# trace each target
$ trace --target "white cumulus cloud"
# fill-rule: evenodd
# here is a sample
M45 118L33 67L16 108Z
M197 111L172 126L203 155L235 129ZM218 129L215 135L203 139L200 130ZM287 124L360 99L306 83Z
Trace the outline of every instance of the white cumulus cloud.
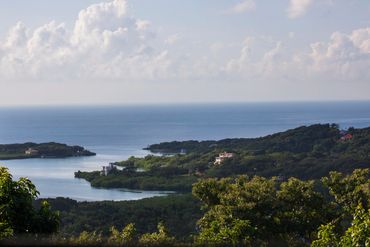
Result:
M313 4L313 0L290 0L289 6L287 10L287 13L289 18L297 18L303 16L311 6Z
M127 9L127 2L123 0L115 0L113 1L94 4L80 11L72 28L67 28L65 24L53 21L33 30L28 30L24 24L18 23L10 30L7 36L0 44L0 77L15 81L46 80L100 80L108 79L120 80L151 79L162 76L169 64L168 53L165 49L156 49L154 45L155 41L155 32L150 29L150 22L130 16Z
M269 41L261 37L248 37L243 43L239 57L229 60L224 68L224 71L231 76L237 75L242 78L247 80L278 79L284 76L287 70L286 64L289 62L283 43L279 41Z
M256 10L256 2L255 4L254 0L243 0L235 5L228 11L229 13L238 14Z
M319 41L296 50L290 50L289 41L286 45L278 39L262 36L249 37L241 42L215 41L204 45L190 44L179 34L167 34L163 38L160 32L156 32L151 22L130 15L126 0L115 0L92 5L80 11L74 22L71 26L51 21L32 30L20 22L15 24L0 42L0 77L2 82L15 81L68 81L95 82L117 81L130 83L136 81L145 82L153 80L160 81L203 81L211 83L217 81L253 81L258 80L273 81L298 78L307 81L370 81L370 28L360 28L348 33L336 32L329 36L327 41ZM291 0L293 18L302 15L310 5L312 0ZM240 5L239 11L246 10L248 5ZM293 38L295 33L290 33L288 37ZM241 3L255 3L249 0Z
M343 80L353 79L362 80L370 80L370 28L355 29L351 34L336 32L332 34L329 42L319 42L311 44L311 51L309 55L312 62L312 70L316 73L323 73L324 75Z
M351 83L364 82L368 83L370 80L370 28L360 28L348 33L335 32L331 34L329 41L320 41L308 45L307 50L295 51L289 51L282 42L265 40L260 37L249 37L243 43L238 57L233 58L227 61L223 69L232 78L238 78L246 80L267 80L276 81L281 79L285 79L309 82L342 82Z

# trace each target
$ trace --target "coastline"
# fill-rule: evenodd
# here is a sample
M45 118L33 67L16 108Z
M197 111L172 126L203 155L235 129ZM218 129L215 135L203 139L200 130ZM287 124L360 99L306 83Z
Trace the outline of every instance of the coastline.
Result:
M83 107L68 107L26 108L8 109L0 108L0 138L3 143L19 143L28 141L43 142L50 140L71 144L75 143L80 144L97 153L95 157L73 157L66 159L40 159L8 160L0 163L10 168L15 177L27 177L38 182L38 187L42 195L70 196L79 197L83 195L95 196L97 201L121 198L121 195L111 195L109 191L98 193L87 183L78 182L73 175L77 170L86 171L100 170L102 166L117 161L127 160L130 156L143 157L150 153L141 149L150 144L174 140L182 141L187 140L221 140L228 137L233 138L243 137L252 138L269 135L305 124L320 123L339 123L342 128L353 126L357 128L362 128L370 125L369 110L369 102L344 102L338 103L332 102L328 103L272 104L267 103L255 104L231 104L179 106L175 105L142 107L129 106ZM307 159L307 169L310 170L309 160ZM215 153L212 159L219 154ZM63 180L54 181L54 178ZM279 172L277 167L275 173Z
M65 144L53 142L44 143L40 143L26 142L27 143L4 144L0 144L0 160L6 160L29 159L39 158L52 159L75 157L94 156L97 154L88 150L83 147L75 145L76 146L70 146Z
M74 177L86 179L93 187L143 189L148 190L167 190L181 192L190 192L193 184L199 179L210 178L220 178L239 175L273 177L283 180L288 177L295 177L305 180L318 179L327 175L331 171L347 172L354 169L370 167L370 157L361 154L368 151L368 138L370 138L370 127L360 129L350 128L346 130L340 129L338 124L315 124L308 126L303 126L258 138L229 138L216 141L180 141L166 142L150 145L147 150L161 150L166 152L171 151L174 155L149 155L143 158L131 157L127 160L113 163L125 168L121 170L113 169L109 172L104 174L100 171L88 172L76 172ZM226 153L228 158L219 158ZM145 170L137 173L137 169Z

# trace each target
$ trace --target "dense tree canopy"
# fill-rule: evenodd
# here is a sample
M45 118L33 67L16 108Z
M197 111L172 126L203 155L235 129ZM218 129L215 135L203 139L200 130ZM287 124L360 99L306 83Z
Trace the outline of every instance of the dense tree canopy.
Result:
M328 125L302 127L261 138L249 139L227 139L219 141L196 142L196 141L164 143L148 147L154 151L179 151L186 148L186 153L161 156L152 155L142 158L131 158L116 164L124 167L122 171L118 169L104 177L98 172L87 173L77 172L75 176L85 178L95 186L187 191L192 188L193 194L180 194L129 202L79 202L69 199L60 198L48 200L53 208L61 211L61 228L58 237L70 239L71 243L94 244L98 243L105 244L172 244L176 242L207 244L230 244L290 246L370 246L370 182L368 169L354 169L370 167L370 129L348 129L349 139L344 138L337 125ZM22 234L54 233L58 226L58 215L52 212L48 203L39 200L32 204L38 193L34 185L27 179L13 180L7 169L0 168L0 237L5 238ZM216 157L223 151L233 152L231 157L218 164L214 163Z
M370 210L365 210L360 203L356 209L352 216L353 220L350 227L345 231L342 235L337 232L335 224L331 223L324 225L320 226L318 233L318 239L313 242L312 245L314 247L337 247L358 246L362 246L366 247L370 246Z
M48 203L44 201L37 210L33 205L33 201L38 197L38 192L32 182L25 178L21 178L17 181L14 181L7 168L0 167L0 239L26 234L37 234L35 233L47 234L52 233L57 231L59 224L59 218L58 213L52 212Z
M318 124L309 126L304 126L279 133L259 138L236 138L217 141L200 141L168 142L149 146L149 150L161 152L171 152L175 154L162 156L150 155L143 158L132 157L127 160L115 163L126 168L122 171L116 171L106 176L100 176L99 172L84 173L80 172L76 173L76 177L83 178L91 182L92 186L110 188L124 187L132 189L190 191L192 185L197 179L212 178L220 178L247 174L251 176L256 175L264 177L280 176L285 178L294 177L305 180L318 179L328 175L330 171L337 171L347 173L359 168L366 168L370 166L370 128L358 129L351 128L346 131L341 131L336 124ZM217 156L225 151L233 153L233 157L225 160L216 166L214 162ZM345 139L346 134L351 138ZM135 172L138 168L141 172Z
M329 202L325 200L321 194L314 190L314 185L313 181L303 181L293 178L285 182L280 183L274 178L269 179L256 176L252 178L243 176L233 179L230 178L217 181L215 179L205 180L194 185L193 190L194 195L204 202L208 210L198 223L200 228L199 240L207 242L218 242L222 240L228 243L233 242L246 241L251 242L270 240L275 240L283 241L288 235L297 236L302 239L310 240L318 227L323 224L333 219L334 215L330 214L330 207Z
M160 246L179 243L220 244L239 244L255 246L265 245L294 246L368 246L370 230L369 185L369 169L361 169L347 175L337 172L331 172L328 176L316 181L312 180L305 181L295 178L283 179L279 177L266 178L258 176L241 176L218 179L214 178L200 180L193 187L193 195L203 203L203 217L200 209L201 205L190 195L175 195L167 197L146 199L136 202L89 202L78 203L72 200L62 198L50 200L52 207L61 209L62 230L56 239L62 243L81 244L156 244ZM57 226L57 215L51 211L47 203L38 201L36 208L29 204L38 194L30 180L13 181L7 169L1 169L2 206L1 210L1 228L2 238L28 233L53 233ZM21 210L17 205L23 205ZM74 234L64 234L68 231Z
M78 235L84 231L91 233L95 231L102 234L103 237L110 236L112 228L118 229L122 229L131 223L134 224L137 234L142 234L156 231L158 222L162 222L167 227L170 234L180 240L187 239L192 235L196 234L196 222L202 215L200 202L190 194L177 194L164 197L157 197L144 199L137 201L112 201L90 202L77 202L71 199L61 198L47 199L53 209L60 211L60 215L61 221L59 235L64 238L67 238ZM39 204L40 200L35 203Z
M351 236L358 236L359 240L352 240L361 243L370 240L366 237L369 231L368 225L369 221L369 203L370 197L368 193L369 185L369 170L356 170L350 175L334 172L322 179L322 183L311 181L303 181L296 178L290 178L286 181L281 181L274 177L269 179L257 176L251 178L244 176L234 178L214 179L203 180L195 184L193 188L193 194L203 202L207 210L203 217L198 222L200 230L198 241L209 243L249 243L253 245L263 242L267 243L276 241L290 244L294 240L302 245L306 245L317 238L317 232L319 228L319 239L323 239L322 242L340 239L341 243L349 243ZM349 222L353 214L354 222ZM342 246L356 246L351 244ZM342 238L336 237L343 234Z

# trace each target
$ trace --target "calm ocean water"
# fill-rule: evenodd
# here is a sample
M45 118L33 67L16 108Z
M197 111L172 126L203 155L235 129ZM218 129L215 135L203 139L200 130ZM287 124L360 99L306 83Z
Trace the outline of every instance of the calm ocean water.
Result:
M234 104L192 105L121 106L103 107L66 107L0 108L0 143L45 142L53 141L76 145L81 145L99 154L95 157L90 157L59 159L43 159L0 161L0 165L9 167L15 178L27 176L34 182L41 193L40 197L55 197L59 196L68 197L80 200L132 200L164 194L157 192L93 189L85 180L74 179L73 175L76 170L90 171L98 169L109 162L122 160L132 156L144 156L148 152L141 150L148 145L164 141L198 139L196 140L217 139L232 137L257 137L300 126L318 123L338 123L343 129L350 126L359 127L370 127L370 102L332 102L330 103L256 103Z

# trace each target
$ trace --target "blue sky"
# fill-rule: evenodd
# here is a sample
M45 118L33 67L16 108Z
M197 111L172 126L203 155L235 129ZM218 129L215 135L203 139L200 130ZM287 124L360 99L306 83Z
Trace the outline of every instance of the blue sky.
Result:
M256 101L339 100L370 100L370 16L370 1L352 0L201 0L176 1L172 0L113 0L47 1L3 0L0 5L0 105L63 104L112 104Z

